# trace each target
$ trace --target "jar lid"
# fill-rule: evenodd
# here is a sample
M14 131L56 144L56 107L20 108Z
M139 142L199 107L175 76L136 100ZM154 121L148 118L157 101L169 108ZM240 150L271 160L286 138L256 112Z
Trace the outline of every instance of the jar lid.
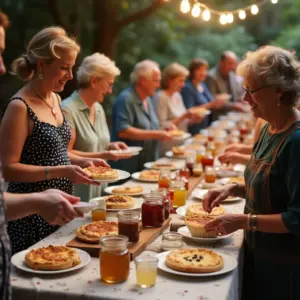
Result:
M103 199L99 199L97 202L97 207L95 208L100 209L106 210L106 203L105 199L101 198Z

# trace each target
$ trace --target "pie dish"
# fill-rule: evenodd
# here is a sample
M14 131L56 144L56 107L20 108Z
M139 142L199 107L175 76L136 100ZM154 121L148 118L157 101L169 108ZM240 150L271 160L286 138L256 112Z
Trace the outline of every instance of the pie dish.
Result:
M172 137L179 138L184 136L185 134L185 132L181 130L172 130L168 132L170 133Z
M197 249L190 249L186 248L184 249L179 249L171 251L166 257L165 263L169 267L175 270L188 273L210 273L218 271L222 269L224 265L223 257L213 251L206 249L199 248Z
M109 195L111 196L104 197L104 199L106 202L106 207L109 209L126 209L133 208L135 204L135 200L133 197L122 195Z
M117 222L109 221L97 221L95 222L94 222L83 225L77 229L76 233L76 237L80 240L84 242L91 243L98 243L100 238L104 236L111 235L118 235L118 224Z
M188 205L186 212L186 217L193 216L207 216L218 217L225 214L226 213L225 209L221 206L213 208L213 209L210 214L204 211L202 204L193 204L189 206Z
M112 189L112 192L116 194L135 194L142 193L144 189L142 186L120 186Z
M173 170L177 168L176 164L172 163L168 163L167 162L163 163L153 163L151 167L154 169L166 169Z
M188 229L193 237L200 237L211 238L215 237L219 234L218 233L214 231L210 232L207 232L204 227L207 223L215 219L213 216L208 215L200 216L202 215L198 216L189 216L185 217L185 223Z
M26 265L32 269L37 270L61 270L71 268L75 266L80 264L81 262L80 258L74 249L68 247L62 246L55 246L51 245L49 246L31 250L27 253L25 257L25 261Z
M159 170L145 170L141 172L139 177L141 178L139 179L148 180L157 180L158 182L159 178L160 172Z
M84 170L88 175L92 176L92 178L96 180L107 179L117 179L119 176L118 171L110 168L98 166L99 167L94 166L90 166L86 168L84 168Z

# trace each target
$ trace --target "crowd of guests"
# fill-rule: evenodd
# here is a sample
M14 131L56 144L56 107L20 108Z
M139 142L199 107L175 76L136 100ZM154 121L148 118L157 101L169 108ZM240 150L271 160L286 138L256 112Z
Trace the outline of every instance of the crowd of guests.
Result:
M207 62L202 59L193 59L188 68L178 63L172 63L163 69L154 61L146 60L137 63L130 76L130 86L119 94L113 105L111 135L108 127L104 111L101 105L106 95L112 92L114 81L121 72L114 62L104 55L96 53L84 58L77 72L77 89L66 99L62 100L58 94L73 77L72 70L81 47L63 28L49 26L33 36L22 55L14 60L11 72L24 81L24 86L12 96L5 110L0 127L1 188L0 203L0 299L10 299L9 276L11 248L13 253L26 249L55 231L58 227L80 215L71 205L80 200L85 201L101 194L102 187L82 169L87 166L111 166L131 172L143 170L145 162L155 160L174 144L170 131L178 128L194 135L208 126L221 115L231 110L245 112L247 102L257 120L254 146L230 145L220 157L221 162L228 163L242 162L246 164L245 185L233 184L209 192L203 201L204 209L209 212L229 195L236 195L246 198L245 214L228 214L207 224L207 229L227 233L243 228L246 232L245 249L245 267L248 283L253 282L252 286L245 285L244 290L251 299L300 299L300 289L296 282L300 277L300 239L300 163L299 159L300 141L300 114L295 108L300 90L300 64L289 51L277 47L267 46L247 55L240 65L235 54L229 50L221 54L218 64L210 70ZM0 54L5 50L5 31L9 25L8 17L0 11ZM142 146L142 151L136 156L116 154L109 151L125 149L129 146ZM210 110L212 114L200 116L194 110L199 107ZM6 69L0 55L0 75L5 73ZM4 192L2 174L9 188Z

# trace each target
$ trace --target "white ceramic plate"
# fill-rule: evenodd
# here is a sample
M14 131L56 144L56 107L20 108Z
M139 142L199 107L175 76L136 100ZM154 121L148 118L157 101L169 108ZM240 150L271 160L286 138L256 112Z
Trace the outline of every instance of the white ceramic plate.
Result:
M118 195L137 196L138 196L151 192L151 189L147 187L144 187L143 185L143 191L139 193L130 194L122 193ZM122 187L119 185L116 185L112 186L106 187L104 191L108 194L116 194L118 193L113 193L112 190L117 187ZM136 185L130 184L126 184L126 186L130 186L134 187Z
M132 178L139 181L148 182L158 182L158 178L157 180L155 179L141 179L140 177L140 173L142 172L135 172L137 173L133 173L131 176Z
M155 169L160 170L165 168L162 167L160 168L153 166L155 162L146 162L144 165L145 168L150 169ZM176 165L173 166L175 167L168 168L166 169L172 170L176 170L181 168ZM158 162L156 163L160 163L163 164L168 162Z
M102 183L102 182L105 183L111 183L116 182L120 180L126 179L126 178L130 177L130 173L126 172L126 171L114 169L117 171L118 171L119 175L117 179L95 179L95 181Z
M140 209L143 203L143 199L141 198L135 198L135 204L133 208L119 209L112 209L107 208L106 211L117 212L115 211L126 210L133 210ZM94 198L89 201L90 203L97 204L98 200L105 198L106 196L102 197L100 197Z
M95 206L96 208L96 204L91 203L87 202L79 202L73 205L73 207L78 211L79 211L84 214L87 213L89 213Z
M176 212L177 214L182 217L185 217L186 212L187 208L187 206L182 206L178 208L177 207Z
M166 157L178 159L185 159L186 157L186 155L177 155L175 156L172 151L168 151L165 153Z
M170 268L169 268L165 263L166 256L172 251L167 251L156 255L156 256L159 260L158 264L158 268L164 271L172 274L179 275L187 277L207 277L219 275L227 273L233 270L237 267L237 260L234 258L230 256L221 253L217 253L222 256L224 261L224 268L216 272L208 273L189 273L177 271Z
M111 150L108 152L118 155L129 155L134 156L139 155L139 152L134 152L136 153L129 152L125 150Z
M207 238L193 237L187 227L188 226L183 226L185 227L180 227L178 230L179 233L185 237L197 243L208 244L212 244L228 238L232 236L233 234L233 233L221 236L218 236L214 238Z
M126 149L122 150L110 150L110 152L118 154L125 154L138 155L141 150L142 150L142 147L135 147L131 146Z
M31 250L26 250L16 253L11 259L11 263L17 268L24 271L37 274L58 274L73 271L81 268L85 266L89 263L91 259L90 255L86 252L82 250L78 249L74 249L80 257L81 261L81 263L80 264L68 269L52 271L40 270L35 270L28 267L25 263L25 258L26 254Z
M202 189L208 189L206 190L214 188L221 187L224 185L228 184L230 180L229 178L223 178L221 179L217 179L215 183L207 183L204 181L201 182L198 187L200 187Z
M174 137L173 135L172 139L177 141L184 140L185 140L191 137L191 134L189 133L185 133L181 136L176 136Z
M192 192L191 196L202 201L205 195L207 194L208 190L202 189L196 189ZM242 200L242 198L237 197L233 197L229 196L228 198L223 201L222 202L222 203L233 202Z

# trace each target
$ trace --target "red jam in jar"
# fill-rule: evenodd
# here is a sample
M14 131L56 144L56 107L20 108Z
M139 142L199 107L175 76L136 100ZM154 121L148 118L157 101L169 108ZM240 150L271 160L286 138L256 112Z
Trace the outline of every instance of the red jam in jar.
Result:
M161 194L157 193L150 193L144 195L144 202L142 206L142 223L144 227L160 227L163 225L165 218L165 213L163 201L163 197Z

